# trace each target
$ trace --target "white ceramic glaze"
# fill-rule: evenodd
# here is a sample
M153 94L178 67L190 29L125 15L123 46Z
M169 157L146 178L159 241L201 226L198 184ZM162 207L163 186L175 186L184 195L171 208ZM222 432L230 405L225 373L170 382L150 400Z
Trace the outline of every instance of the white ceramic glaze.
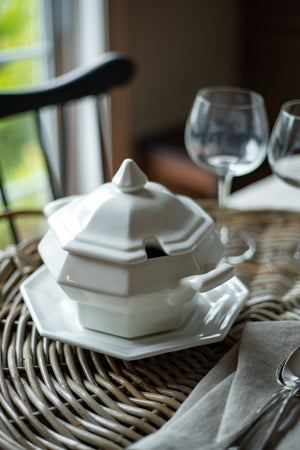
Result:
M180 321L184 303L190 301L196 292L211 289L233 276L233 267L226 265L218 265L225 249L213 227L213 221L198 204L187 197L175 195L161 185L147 181L147 177L131 159L124 161L112 182L103 185L89 195L62 199L47 206L49 229L39 246L39 251L51 275L68 297L75 301L79 320L83 326L130 338L151 333L155 333L177 327Z
M163 353L180 350L191 347L208 344L222 340L230 329L234 320L243 306L249 292L242 283L235 276L215 289L194 296L193 300L185 304L178 327L171 331L129 339L91 330L82 326L79 321L75 303L69 299L52 277L44 265L34 273L23 283L21 288L23 296L40 334L49 338L57 340L127 360L131 360L148 357Z
M142 186L141 180L143 173L132 160L125 160L111 183L105 183L89 195L72 198L66 205L66 200L58 200L58 206L65 205L49 217L49 224L59 242L60 246L66 251L79 255L125 264L139 263L147 260L146 247L157 247L168 255L178 255L192 250L206 232L213 227L213 221L197 204L187 197L174 195L162 185L148 181ZM127 177L134 181L132 186L123 187L125 176L128 171L132 175ZM56 201L51 208L55 209ZM138 184L133 184L138 179Z

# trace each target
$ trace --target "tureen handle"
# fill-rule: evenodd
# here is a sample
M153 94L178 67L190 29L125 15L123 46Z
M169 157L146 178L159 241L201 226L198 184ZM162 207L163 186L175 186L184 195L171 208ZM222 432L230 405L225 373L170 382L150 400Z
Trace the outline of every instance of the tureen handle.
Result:
M43 210L45 216L48 218L58 210L75 199L81 197L78 195L72 195L64 197L63 197L56 200L52 201L45 206Z
M234 267L229 264L225 263L220 263L216 268L204 274L190 276L180 279L180 286L187 286L192 288L196 292L205 292L218 286L233 277L235 271Z

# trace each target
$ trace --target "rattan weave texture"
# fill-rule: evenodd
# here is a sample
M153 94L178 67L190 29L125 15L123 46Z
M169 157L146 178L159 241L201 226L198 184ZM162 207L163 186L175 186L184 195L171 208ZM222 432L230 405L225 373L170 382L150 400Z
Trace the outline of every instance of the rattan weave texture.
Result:
M39 336L18 289L21 282L42 263L36 250L37 241L12 247L0 253L1 327L0 368L0 449L120 449L161 427L175 412L194 387L239 338L244 325L247 321L268 320L300 320L300 283L287 267L285 274L271 273L268 267L269 258L275 248L284 250L294 246L300 230L300 214L294 213L263 211L259 212L233 212L229 214L230 227L250 230L257 242L257 251L252 261L237 266L238 277L250 288L250 297L225 340L218 343L153 357L142 360L128 362L44 338ZM205 202L205 209L214 217L215 207Z

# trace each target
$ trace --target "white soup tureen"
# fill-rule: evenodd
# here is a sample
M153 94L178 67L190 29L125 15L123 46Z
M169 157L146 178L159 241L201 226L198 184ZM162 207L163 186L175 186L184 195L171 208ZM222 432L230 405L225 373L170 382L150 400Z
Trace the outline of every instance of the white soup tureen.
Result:
M192 299L196 292L206 291L221 284L233 275L233 268L226 264L218 264L225 251L215 230L213 221L196 202L187 197L173 194L160 184L150 182L133 160L126 159L110 183L106 183L90 194L66 198L50 203L45 210L48 217L49 229L39 245L39 252L51 275L65 293L68 299L75 302L78 319L83 327L130 338L168 330L177 327L181 319L184 303Z

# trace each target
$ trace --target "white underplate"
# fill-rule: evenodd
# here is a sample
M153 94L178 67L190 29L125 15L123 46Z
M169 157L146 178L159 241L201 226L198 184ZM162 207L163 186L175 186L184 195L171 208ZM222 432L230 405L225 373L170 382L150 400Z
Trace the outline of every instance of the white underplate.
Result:
M185 304L181 323L175 330L132 339L128 339L87 329L81 326L77 318L74 305L50 275L46 267L42 266L35 272L22 284L21 289L22 294L38 330L41 335L57 340L127 360L132 360L211 343L222 340L230 329L234 320L245 302L248 292L247 288L235 277L218 287L201 294L196 294L192 301Z

